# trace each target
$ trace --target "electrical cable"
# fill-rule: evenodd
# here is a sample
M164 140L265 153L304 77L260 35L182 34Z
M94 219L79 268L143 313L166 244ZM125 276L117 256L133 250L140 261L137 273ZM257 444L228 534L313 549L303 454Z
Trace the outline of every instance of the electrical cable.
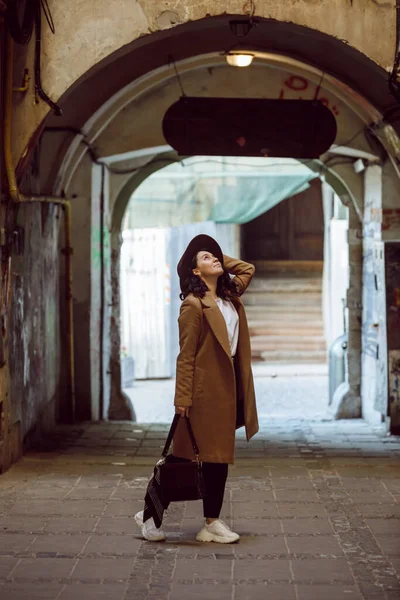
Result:
M255 1L256 0L248 0L245 4L243 8L244 11L246 7L246 5L250 4L250 10L249 17L250 21L254 16L256 8Z
M36 33L35 52L34 62L35 84L35 92L41 99L49 105L57 116L61 116L63 113L61 107L50 98L42 88L41 77L41 22L42 14L41 7L43 6L46 18L49 24L49 26L53 34L55 33L54 24L47 2L45 7L42 0L36 3L35 20L35 29Z
M26 0L22 15L22 19L20 18L21 8L21 2L18 0L8 0L5 17L9 32L14 41L19 44L24 45L28 44L31 38L34 26L36 10L40 0Z
M316 101L318 100L318 96L325 76L325 71L323 71L321 75L321 77L315 92L313 100Z
M172 62L177 80L181 91L181 95L182 97L186 97L186 92L185 94L184 90L180 75L178 71L174 57L171 55L169 55L168 58L168 64L172 64L170 63Z
M46 127L43 131L42 135L47 132L68 132L81 137L80 143L84 144L87 148L88 152L93 163L98 164L102 164L97 155L93 146L84 133L80 129L70 126L56 126L54 127Z
M342 156L335 155L330 157L325 161L323 161L326 166L330 168L340 165L345 164L352 164L357 160L354 156L353 158L349 157L345 158Z
M8 29L13 40L17 43L25 45L29 43L34 27L36 35L34 61L35 87L35 94L50 106L57 116L62 116L62 109L58 104L51 100L43 89L41 81L41 27L42 9L51 32L55 35L55 27L53 18L48 4L48 0L26 0L21 23L19 16L21 3L16 0L9 0L7 5L6 18Z
M393 67L389 77L388 83L390 91L397 101L400 101L399 69L400 67L400 0L396 0L396 26L395 57Z
M243 167L254 167L253 165L244 163L234 162L229 162L229 159L222 162L219 160L211 158L209 159L199 159L195 156L178 161L177 161L184 169L192 164L209 164L207 163ZM263 165L256 165L257 169L260 168L272 168L278 166L294 166L292 167L300 166L300 164L296 164L281 162L283 163L275 163ZM312 163L314 159L304 160L304 163ZM190 165L185 162L190 160L194 160ZM298 163L303 163L300 159ZM253 157L256 158L263 158L261 157ZM234 172L229 174L234 175Z
M154 162L165 162L165 159L155 157L145 164L135 168L119 169L112 167L100 159L97 154L94 147L81 130L70 126L63 126L59 127L48 127L44 129L42 135L48 132L65 132L80 136L82 138L78 141L86 146L89 155L93 163L103 167L113 174L122 175L134 173L146 166Z
M48 0L39 0L41 1L41 5L46 18L47 22L52 33L55 34L55 27L54 23L50 9L48 5Z
M350 147L349 144L357 138L361 133L365 132L365 129L369 127L369 125L363 125L360 129L347 140L343 143L340 143L336 145L339 147Z

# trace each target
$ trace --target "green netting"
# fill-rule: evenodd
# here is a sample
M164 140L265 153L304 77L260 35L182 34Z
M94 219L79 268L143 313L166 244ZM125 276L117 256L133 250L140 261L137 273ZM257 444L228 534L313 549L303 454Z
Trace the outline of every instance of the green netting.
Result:
M128 207L123 229L150 227L175 227L190 223L209 221L242 224L249 222L272 208L285 199L306 189L316 174L302 164L292 160L266 158L262 159L209 158L195 157L169 166L153 174L141 184L133 194Z

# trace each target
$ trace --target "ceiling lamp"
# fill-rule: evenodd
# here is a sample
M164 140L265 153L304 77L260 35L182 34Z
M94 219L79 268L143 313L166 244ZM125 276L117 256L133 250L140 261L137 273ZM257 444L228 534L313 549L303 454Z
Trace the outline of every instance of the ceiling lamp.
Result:
M246 67L250 66L253 60L254 55L249 53L233 53L231 52L226 54L226 58L227 62L230 66L239 67Z

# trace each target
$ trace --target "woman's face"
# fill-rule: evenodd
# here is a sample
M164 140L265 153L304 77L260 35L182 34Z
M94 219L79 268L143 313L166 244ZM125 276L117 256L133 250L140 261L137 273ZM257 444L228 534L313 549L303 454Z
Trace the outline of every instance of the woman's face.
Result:
M223 269L219 259L210 252L203 250L198 252L196 257L197 261L197 268L193 270L194 274L206 279L210 277L218 277L224 273Z

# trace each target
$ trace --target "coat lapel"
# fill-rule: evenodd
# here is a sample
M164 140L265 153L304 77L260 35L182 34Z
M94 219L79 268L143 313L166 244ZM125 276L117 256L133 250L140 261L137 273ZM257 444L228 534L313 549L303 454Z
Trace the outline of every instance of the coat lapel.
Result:
M229 357L231 357L230 347L227 329L225 320L219 308L208 291L204 297L205 298L200 298L203 308L204 314L214 334L221 346Z

